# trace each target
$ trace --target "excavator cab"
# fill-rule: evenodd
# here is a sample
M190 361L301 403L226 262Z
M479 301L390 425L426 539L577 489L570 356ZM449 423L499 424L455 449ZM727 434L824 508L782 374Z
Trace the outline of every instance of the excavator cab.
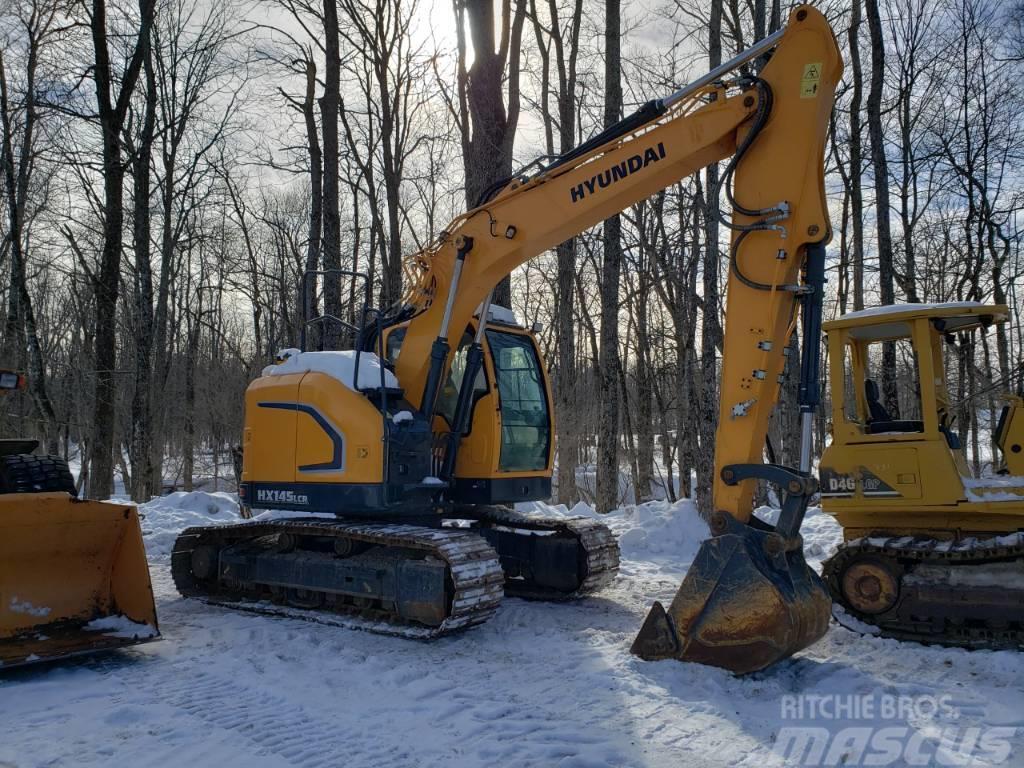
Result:
M450 498L456 505L509 504L550 498L554 453L552 392L542 354L533 332L521 325L511 310L490 304L481 341L483 355L471 386L466 423L455 463ZM439 391L433 425L435 434L449 434L458 416L458 401L470 363L469 354L481 322L478 311L468 325L452 355L452 361ZM388 362L393 365L399 357L407 326L399 325L385 331Z

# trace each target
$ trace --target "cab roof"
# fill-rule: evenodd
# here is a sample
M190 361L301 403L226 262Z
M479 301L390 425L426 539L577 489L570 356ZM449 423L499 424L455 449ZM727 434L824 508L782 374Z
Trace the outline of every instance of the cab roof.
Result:
M503 325L518 328L524 328L523 324L521 324L512 309L491 302L488 308L487 324L494 324ZM479 319L482 309L482 304L474 312L474 317Z
M857 340L870 341L904 338L910 335L911 321L922 319L931 319L940 332L951 333L970 330L1004 322L1010 318L1007 305L987 304L979 302L948 302L944 303L909 303L870 308L849 313L837 319L823 323L822 327L825 332L849 328L851 337Z

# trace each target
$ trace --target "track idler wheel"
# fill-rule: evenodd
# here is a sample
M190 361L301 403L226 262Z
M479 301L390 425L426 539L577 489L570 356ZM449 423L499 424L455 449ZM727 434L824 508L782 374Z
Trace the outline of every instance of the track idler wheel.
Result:
M209 545L202 545L192 551L190 561L192 574L199 580L210 580L215 579L218 573L219 557L219 552L216 547Z
M770 529L762 530L743 523L721 511L712 520L713 537L703 543L668 611L656 601L630 651L646 660L675 659L721 667L739 675L760 670L814 643L824 635L829 623L831 603L822 579L806 564L799 535L786 537Z
M859 612L872 615L884 613L892 608L898 601L900 589L898 576L884 559L871 557L858 560L848 566L843 573L841 583L842 596L847 603Z

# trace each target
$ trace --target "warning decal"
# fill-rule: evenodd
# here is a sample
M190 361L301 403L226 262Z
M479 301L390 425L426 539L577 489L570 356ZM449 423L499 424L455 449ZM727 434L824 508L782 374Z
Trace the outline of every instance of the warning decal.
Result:
M865 467L861 466L860 472L862 488L861 488L863 496L884 496L897 497L902 495L894 489L887 483Z
M815 98L817 95L821 78L822 62L813 62L805 65L803 71L801 80L800 95L801 99L810 98Z

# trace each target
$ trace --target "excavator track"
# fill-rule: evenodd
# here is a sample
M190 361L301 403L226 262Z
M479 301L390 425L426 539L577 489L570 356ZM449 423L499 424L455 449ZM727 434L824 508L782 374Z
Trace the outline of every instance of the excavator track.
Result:
M561 601L581 598L602 589L613 582L618 572L620 556L617 540L609 528L598 521L583 517L536 517L522 514L507 507L475 507L471 513L476 527L498 552L506 575L505 595L534 600Z
M1024 531L991 538L968 537L955 541L916 536L875 536L856 539L841 546L838 552L824 564L823 575L834 601L859 622L875 627L883 637L975 649L1024 649ZM861 633L864 628L846 620L840 611L835 613L839 623Z
M182 596L251 612L305 619L336 626L427 640L483 623L495 613L503 595L503 573L495 552L479 535L467 530L395 524L369 524L340 520L298 518L250 524L188 528L179 535L172 553L172 576Z

